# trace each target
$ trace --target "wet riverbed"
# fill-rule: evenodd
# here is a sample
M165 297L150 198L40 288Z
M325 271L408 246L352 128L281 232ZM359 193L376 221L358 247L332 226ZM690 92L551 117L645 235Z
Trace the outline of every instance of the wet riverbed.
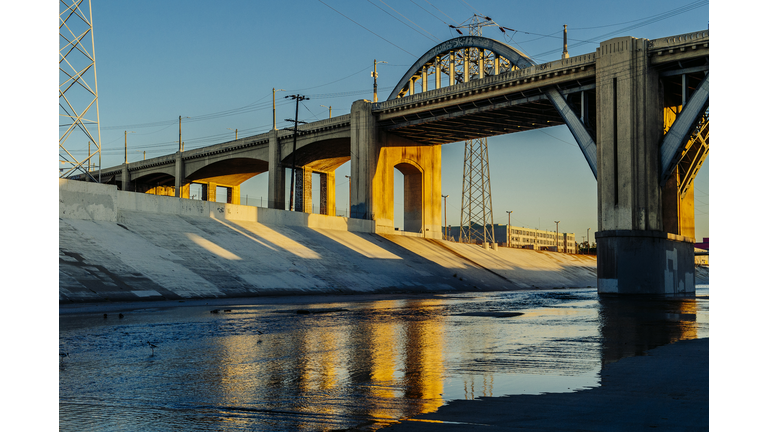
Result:
M109 309L105 319L98 306L79 313L60 313L60 350L68 353L59 366L59 430L259 431L377 429L400 419L435 410L449 400L543 392L569 392L600 385L601 365L679 340L708 337L708 286L697 286L697 298L659 300L599 298L593 289L390 297L336 297L332 302L298 297L274 298L227 304L179 303L172 307L149 308L134 304L120 310Z

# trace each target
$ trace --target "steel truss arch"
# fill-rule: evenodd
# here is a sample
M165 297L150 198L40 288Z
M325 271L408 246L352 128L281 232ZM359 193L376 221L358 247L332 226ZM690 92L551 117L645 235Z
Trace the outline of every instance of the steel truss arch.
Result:
M475 75L482 77L487 74L485 69L489 69L490 75L506 72L515 67L521 69L529 67L537 63L514 48L498 41L480 36L464 36L448 40L437 45L421 56L409 69L400 80L386 100L391 100L401 97L412 89L412 83L422 78L426 68L435 68L439 67L441 72L451 75L450 54L460 50L473 49L475 58L471 60L474 71L464 71L464 74ZM494 55L492 67L487 64L485 51L489 51ZM457 61L453 66L463 68L462 64L470 64L462 59L461 63ZM457 81L463 81L463 75L456 77Z

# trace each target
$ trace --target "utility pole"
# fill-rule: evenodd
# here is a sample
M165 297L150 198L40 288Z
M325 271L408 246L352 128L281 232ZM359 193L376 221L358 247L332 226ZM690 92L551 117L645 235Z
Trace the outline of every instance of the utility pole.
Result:
M511 237L510 233L511 219L511 213L513 213L513 211L506 211L508 214L507 236L507 241L508 247L511 247Z
M276 123L276 110L275 95L276 91L286 91L283 89L277 89L273 88L273 130L277 130Z
M372 76L374 80L373 91L373 102L378 102L377 89L377 76L378 78L377 69L377 64L382 63L388 63L385 61L381 61L377 62L374 58L374 69L371 73L371 77Z
M559 252L559 222L561 221L554 221L556 224L556 251Z
M181 126L182 116L179 116L179 152L183 152L182 134L182 130ZM189 117L182 117L185 118L191 118Z
M125 135L124 133L125 139L125 143L124 141L125 149L125 156L124 163L128 164L127 163L127 133L136 133L132 131L131 132L125 131Z
M292 164L291 180L290 197L289 206L289 210L293 211L294 191L295 176L296 164L296 154L297 132L298 123L300 122L298 119L298 114L299 102L305 100L309 100L308 97L303 96L296 94L298 95L289 95L284 98L291 98L296 100L295 120L286 119L286 121L294 121L293 141ZM306 123L305 121L300 123Z

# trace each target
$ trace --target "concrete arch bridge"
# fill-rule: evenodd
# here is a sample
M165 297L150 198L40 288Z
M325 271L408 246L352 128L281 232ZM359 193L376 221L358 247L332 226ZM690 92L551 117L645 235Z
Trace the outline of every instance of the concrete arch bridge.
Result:
M351 160L351 218L374 219L377 233L394 233L393 176L395 168L403 172L405 189L405 231L419 232L426 238L441 238L441 144L566 124L576 140L598 184L598 288L601 293L693 293L693 244L694 238L693 181L708 152L709 61L708 30L652 40L622 37L602 42L594 53L538 64L502 42L476 36L458 37L434 46L412 65L385 101L373 103L364 99L353 103L350 114L299 126L293 153L293 132L275 130L259 135L110 168L102 171L102 178L125 190L165 194L188 199L190 183L203 184L204 198L215 197L215 186L227 187L229 202L239 203L239 184L261 173L269 172L269 208L285 209L285 168L296 164L296 210L311 212L311 173L321 174L321 214L332 214L335 207L335 169Z

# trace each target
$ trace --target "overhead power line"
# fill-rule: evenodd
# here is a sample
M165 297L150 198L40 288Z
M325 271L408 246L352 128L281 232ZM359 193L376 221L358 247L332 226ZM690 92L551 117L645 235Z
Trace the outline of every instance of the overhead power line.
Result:
M367 31L399 49L408 54L414 57L418 57L413 54L399 46L390 41L374 32L361 24L337 10L321 0L318 1L339 14L346 18Z

